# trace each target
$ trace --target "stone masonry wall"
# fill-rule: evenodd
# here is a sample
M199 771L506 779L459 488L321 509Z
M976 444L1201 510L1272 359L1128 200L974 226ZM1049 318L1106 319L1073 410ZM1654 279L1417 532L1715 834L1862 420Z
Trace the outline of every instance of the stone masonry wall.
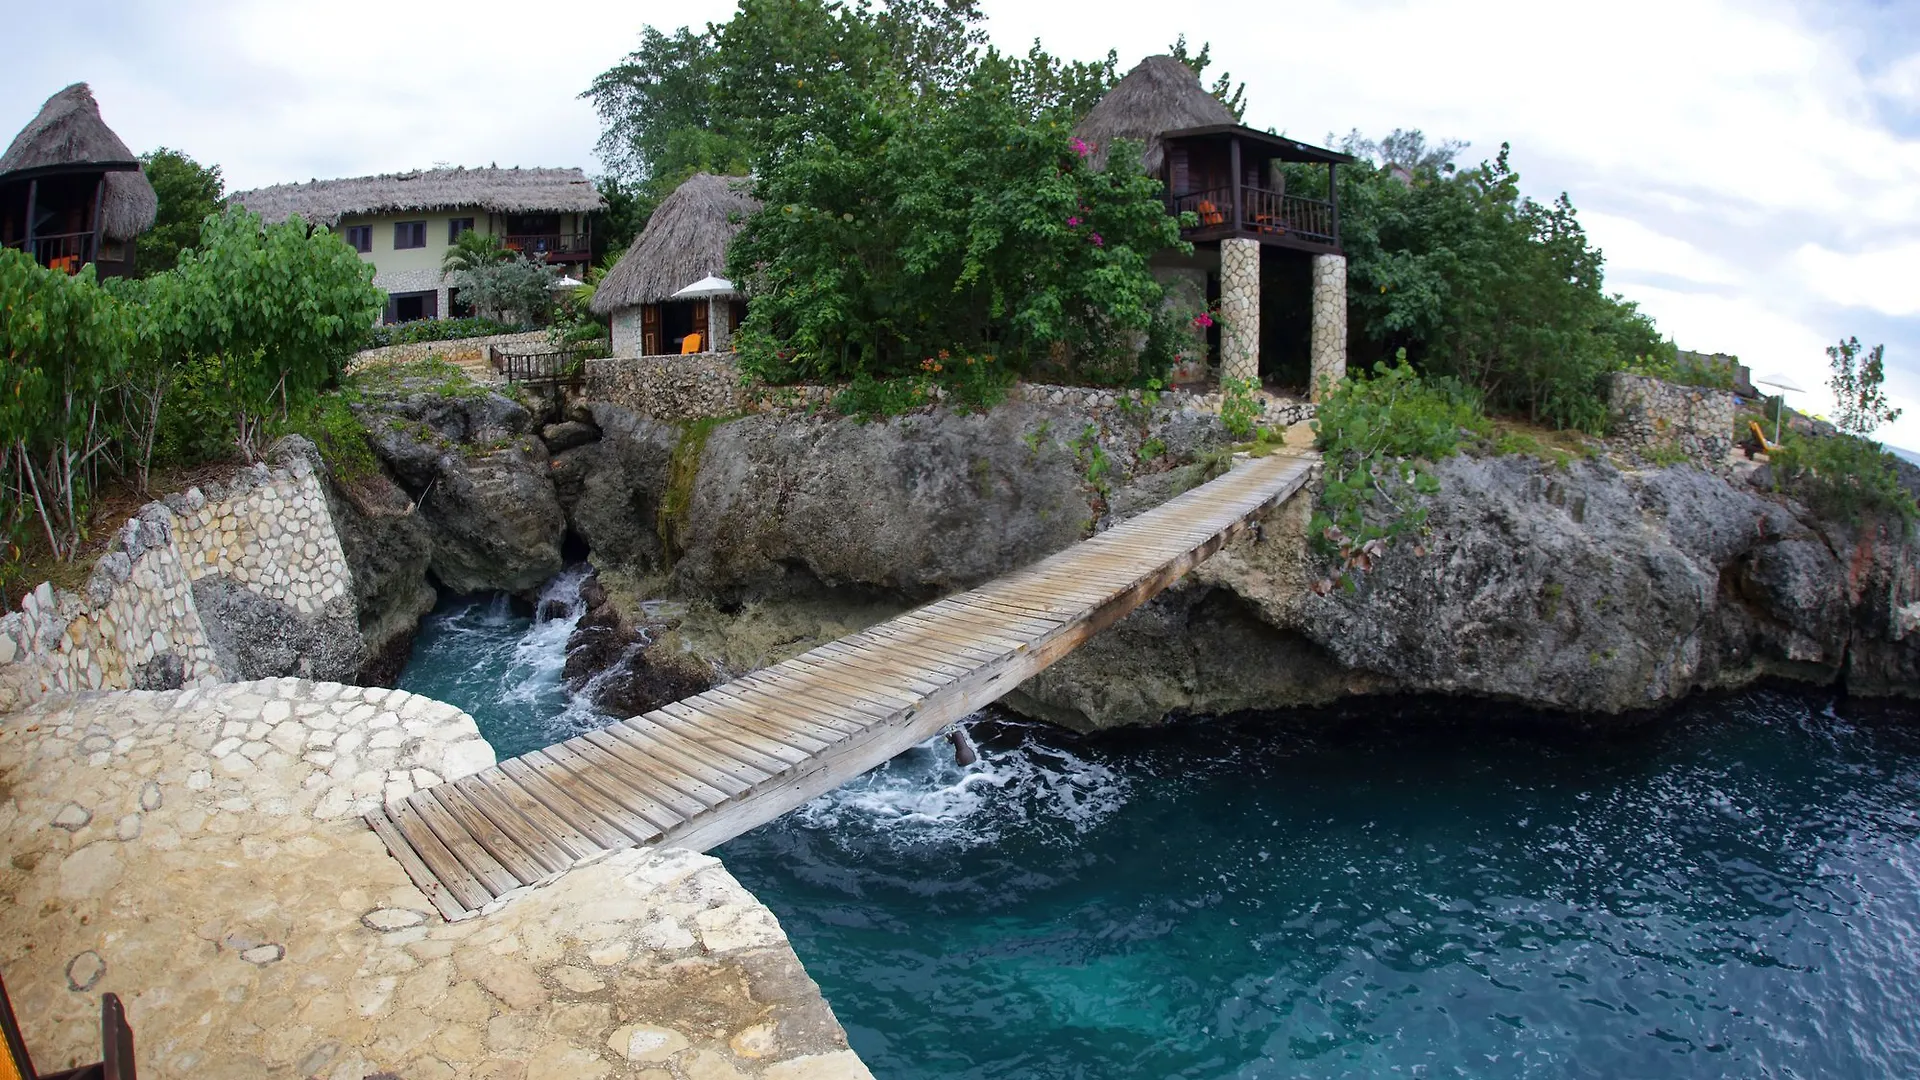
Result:
M1347 263L1343 255L1320 254L1313 258L1310 342L1310 396L1317 402L1323 397L1322 385L1328 386L1345 378L1347 357Z
M1221 377L1258 382L1260 306L1260 253L1258 240L1227 239L1221 241L1220 301L1221 319Z
M586 399L616 405L641 415L670 420L733 416L748 412L827 408L842 388L829 385L747 386L727 354L702 353L685 356L617 357L587 361ZM1111 413L1134 413L1146 404L1143 391L1021 383L1010 388L1007 400L1086 409L1099 418ZM1314 406L1256 390L1257 424L1282 428L1313 417ZM1159 392L1157 408L1218 414L1221 394L1171 390ZM944 396L936 386L933 401L940 401Z
M1648 377L1619 372L1611 375L1608 398L1612 434L1629 445L1644 449L1678 450L1703 465L1712 466L1723 462L1733 446L1738 399L1731 391L1675 384Z
M410 363L436 356L453 364L485 362L489 346L514 347L545 346L548 341L547 330L536 330L451 340L409 343L362 350L350 361L349 368L356 369L372 365Z
M292 453L277 469L259 465L241 471L227 487L196 488L146 506L120 529L81 593L69 593L41 584L16 611L0 619L0 713L24 706L50 693L94 689L161 689L217 683L234 675L222 668L194 597L193 583L214 576L306 615L350 597L351 580L318 476L308 458Z
M749 409L751 400L741 381L741 375L728 354L706 353L684 355L622 356L586 361L586 399L619 405L640 414L668 420L736 415Z

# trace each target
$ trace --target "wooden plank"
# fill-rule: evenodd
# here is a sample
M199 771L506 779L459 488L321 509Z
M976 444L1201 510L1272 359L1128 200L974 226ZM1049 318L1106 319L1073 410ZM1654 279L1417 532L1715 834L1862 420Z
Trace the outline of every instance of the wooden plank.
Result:
M891 647L907 646L917 648L931 655L945 657L969 672L984 663L991 663L1006 657L1012 650L994 647L980 642L958 642L933 637L926 626L897 620L893 620L864 632L871 636L884 637Z
M657 774L706 802L712 794L719 796L710 801L722 801L750 788L755 783L771 774L714 752L682 734L660 724L648 714L622 721L603 731L608 740L596 740L604 749Z
M659 827L622 808L615 807L619 817L610 817L578 799L565 787L554 782L549 773L564 774L565 770L543 756L530 755L502 761L499 766L507 777L554 814L604 850L620 850L638 843L650 842L660 835Z
M737 709L755 716L768 716L772 722L809 731L817 738L830 744L865 730L865 722L824 708L791 703L774 689L748 677L713 689L702 696L703 703L712 702Z
M923 699L922 695L886 685L878 680L864 681L859 673L839 671L827 665L803 657L790 658L774 668L800 683L836 690L881 709L892 711L917 707Z
M471 916L474 912L455 898L449 889L421 858L416 850L389 818L384 809L376 809L364 815L365 820L403 868L414 883L448 922L457 921Z
M410 795L404 804L415 811L460 863L495 897L511 891L524 883L496 859L445 810L429 789Z
M673 703L662 707L649 717L664 726L678 730L689 737L698 737L703 744L770 775L807 758L813 751L822 748L809 740L805 749L765 735L743 722L708 710L719 708L709 703L706 708L696 708L683 703Z
M663 707L660 711L674 718L723 732L728 739L754 748L761 754L789 764L796 762L837 742L841 733L832 731L832 737L824 739L792 725L768 720L738 707L717 694L699 702L697 706L689 702L681 702Z
M954 622L1013 640L1029 640L1047 635L1058 629L1061 624L1061 620L1039 619L1002 612L994 612L970 606L956 598L930 606L921 612L923 617L948 622Z
M876 645L858 646L837 642L821 647L817 652L825 658L843 661L850 668L874 673L922 696L937 692L952 679L941 672L933 671L918 663Z
M856 696L809 682L803 678L777 668L764 668L738 681L734 685L765 692L787 701L795 708L815 708L833 713L849 722L863 724L862 728L890 718L897 710L870 702L863 696Z
M726 793L711 790L691 779L679 776L674 768L647 754L637 753L621 744L614 743L622 752L616 755L604 748L601 741L613 738L602 734L599 740L576 738L561 746L549 748L548 753L566 752L574 758L567 762L569 769L624 805L636 807L649 803L667 808L682 820L693 818L726 798ZM702 792L698 797L687 792L687 787Z
M425 864L461 905L475 912L492 901L494 895L462 865L411 805L403 802L389 808L393 823Z
M540 865L541 876L560 873L573 866L576 855L560 846L495 788L513 788L513 780L496 775L491 784L478 776L462 776L453 783L453 788L490 822ZM507 870L514 871L513 863L507 863Z
M541 775L564 789L570 796L630 834L646 831L650 837L640 843L653 842L668 828L678 824L701 809L700 804L683 801L668 806L620 781L618 777L602 777L594 765L565 744L556 744L539 752L549 760L552 767L541 771Z
M982 643L1007 654L1017 654L1031 648L1033 641L1005 636L971 623L961 623L951 618L911 614L899 617L902 623L925 635L959 644Z
M416 794L435 799L473 841L477 842L487 853L522 885L530 885L543 881L566 865L550 869L538 858L519 844L508 831L490 818L455 784L441 784Z
M892 650L914 663L938 672L948 681L964 677L982 663L990 662L1002 655L986 650L962 650L958 647L938 645L883 625L862 632L856 639L875 647Z
M818 744L818 750L836 744L859 729L844 721L832 722L833 718L799 709L790 709L778 698L763 691L738 691L737 683L719 687L702 696L702 708L741 722L756 722L771 736L777 730L783 740L806 739Z
M496 807L517 812L543 844L534 846L524 840L522 845L546 862L554 864L554 869L562 871L576 862L606 849L582 833L501 771L494 767L454 782L492 816Z

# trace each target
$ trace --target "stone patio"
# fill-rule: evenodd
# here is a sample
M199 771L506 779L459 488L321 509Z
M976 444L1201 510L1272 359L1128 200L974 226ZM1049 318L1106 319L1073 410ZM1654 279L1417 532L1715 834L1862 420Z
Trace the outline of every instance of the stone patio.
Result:
M98 1057L98 995L114 991L128 1008L142 1078L285 1077L526 1080L594 1078L819 1080L870 1077L773 917L712 858L680 850L632 850L613 855L466 923L446 924L357 815L362 809L492 764L492 754L464 712L414 695L293 679L160 693L112 692L50 700L0 720L0 965L37 1066L43 1071Z

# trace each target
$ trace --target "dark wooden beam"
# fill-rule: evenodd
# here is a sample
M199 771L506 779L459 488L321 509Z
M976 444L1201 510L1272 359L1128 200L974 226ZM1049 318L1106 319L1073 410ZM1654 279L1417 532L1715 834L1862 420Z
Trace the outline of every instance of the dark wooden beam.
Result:
M1242 186L1243 180L1242 169L1241 143L1238 134L1230 137L1230 172L1232 187L1232 214L1231 225L1237 230L1244 227Z
M95 264L97 275L102 266L102 243L103 239L102 216L104 197L105 174L103 173L97 183L93 211L93 243L90 261Z
M34 222L37 199L37 188L38 180L36 178L29 181L26 206L24 245L29 257L37 261L37 257L33 247L35 236Z
M1340 236L1339 213L1336 167L1335 163L1329 162L1327 166L1329 181L1329 201L1332 214L1332 234L1335 248L1339 248Z

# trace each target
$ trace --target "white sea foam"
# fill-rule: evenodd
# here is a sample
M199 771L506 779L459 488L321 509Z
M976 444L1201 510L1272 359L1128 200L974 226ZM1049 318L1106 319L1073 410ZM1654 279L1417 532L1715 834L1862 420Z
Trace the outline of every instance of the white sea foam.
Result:
M860 845L880 836L891 846L939 845L963 848L991 845L1015 830L1064 841L1095 826L1126 803L1129 781L1117 771L1026 735L1012 747L981 746L979 760L968 766L957 766L950 741L942 734L794 811L789 822L800 828L829 831Z

